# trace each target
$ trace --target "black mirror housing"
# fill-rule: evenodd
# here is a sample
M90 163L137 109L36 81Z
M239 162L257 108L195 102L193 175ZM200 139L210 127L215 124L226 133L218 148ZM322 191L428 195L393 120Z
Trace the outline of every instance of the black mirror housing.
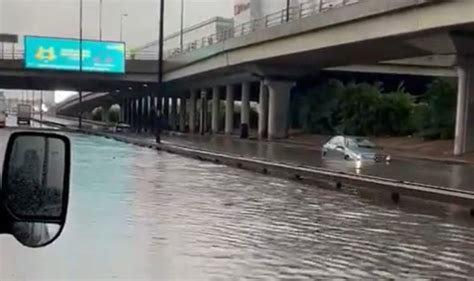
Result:
M24 245L30 247L40 247L48 245L58 238L66 222L70 183L71 146L68 137L57 134L30 131L26 132L16 132L11 135L6 150L2 178L2 187L0 191L0 208L4 210L10 226L7 231L12 234Z

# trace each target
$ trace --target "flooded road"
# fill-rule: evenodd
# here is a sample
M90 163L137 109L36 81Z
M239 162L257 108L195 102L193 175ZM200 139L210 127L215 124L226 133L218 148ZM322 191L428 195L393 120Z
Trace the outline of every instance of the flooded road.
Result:
M354 196L218 165L185 158L96 137L73 135L73 160L71 200L67 224L62 236L51 247L35 250L24 248L8 236L0 236L0 280L68 279L108 279L177 280L306 279L344 277L358 279L398 278L403 279L436 277L446 279L474 277L474 225L460 224L432 215L410 213L395 208L375 205Z
M474 191L474 168L472 165L450 164L440 162L409 159L393 159L389 164L364 162L360 167L356 167L356 163L353 161L322 159L321 154L320 146L309 147L308 145L303 145L273 142L266 142L244 141L240 139L216 136L182 135L180 136L164 136L163 139L171 144L176 144L191 147L196 147L207 150L220 152L254 158L267 159L274 161L306 166L330 169L334 171L338 171L405 181L453 188Z

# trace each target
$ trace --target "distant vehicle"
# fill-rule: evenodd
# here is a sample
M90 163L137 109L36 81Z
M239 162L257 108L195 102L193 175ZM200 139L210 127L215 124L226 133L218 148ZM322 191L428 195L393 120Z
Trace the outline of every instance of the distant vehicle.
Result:
M30 125L31 123L31 112L32 110L31 105L27 104L18 104L17 109L17 124L20 125Z
M7 108L6 99L3 92L0 92L0 128L4 128L6 125L7 112Z
M364 161L387 162L391 160L391 156L387 154L380 152L380 149L377 149L376 145L369 141L368 139L360 137L336 136L331 139L331 140L324 144L322 150L322 154L323 158L343 159L350 161Z

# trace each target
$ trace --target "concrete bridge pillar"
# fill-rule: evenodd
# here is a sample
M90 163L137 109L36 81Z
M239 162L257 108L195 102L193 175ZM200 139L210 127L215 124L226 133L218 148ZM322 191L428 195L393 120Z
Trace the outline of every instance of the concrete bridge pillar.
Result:
M234 86L232 85L228 85L226 86L226 90L225 117L225 134L231 134L233 133L234 119Z
M133 99L129 99L128 102L128 124L130 124L130 127L133 127Z
M458 64L457 68L458 72L458 96L457 103L456 124L455 131L454 154L458 156L470 151L474 151L474 56L466 57L459 56L458 59Z
M212 90L212 116L211 129L214 134L219 132L220 130L219 126L220 120L220 94L219 90L220 90L219 86L215 86Z
M200 107L201 108L200 113L200 122L199 131L202 135L206 133L207 131L208 126L207 122L208 112L208 107L207 102L208 104L207 96L207 92L204 88L201 92Z
M102 106L102 112L101 121L103 122L108 123L110 122L109 118L110 106Z
M186 95L184 94L180 97L179 112L179 128L181 132L186 132L186 105L187 107L186 100Z
M268 89L263 80L262 82L260 82L259 96L258 119L258 135L259 139L264 139L268 137L268 112L269 98Z
M170 101L168 96L164 96L163 99L163 121L165 128L163 129L167 130L169 126L170 122L169 123L170 117Z
M132 98L130 101L131 120L130 120L132 128L136 128L136 119L137 121L136 114L136 99Z
M124 123L127 123L128 114L127 99L124 99L124 100L121 105L121 109L123 113L122 118L120 121Z
M171 97L171 102L170 121L170 126L173 131L177 131L178 113L178 104L177 106L178 99L175 97Z
M148 132L149 126L149 106L148 95L146 95L141 98L143 103L142 122L142 128L144 132Z
M192 133L196 133L196 100L198 92L199 91L192 90L190 94L189 107L190 105L189 116L189 132Z
M291 89L294 85L294 82L271 80L267 80L265 82L269 89L269 113L268 136L269 140L276 139L288 138L288 119L289 111L290 93Z
M138 97L137 115L137 132L141 132L143 128L143 99L141 96L139 99Z
M250 99L251 83L249 82L245 82L242 84L241 105L241 138L248 138L248 132L250 125Z

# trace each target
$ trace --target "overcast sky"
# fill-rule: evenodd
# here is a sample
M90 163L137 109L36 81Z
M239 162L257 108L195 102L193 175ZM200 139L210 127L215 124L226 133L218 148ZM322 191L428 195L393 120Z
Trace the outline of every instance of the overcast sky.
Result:
M79 0L0 0L0 32L7 33L64 37L79 37ZM129 47L136 47L156 39L158 35L158 8L159 0L103 0L103 40L119 40L121 14L125 13L129 15L124 21L124 39ZM215 16L233 17L233 0L185 0L185 27ZM99 0L84 0L84 38L97 39L99 35ZM166 22L165 29L166 35L180 29L180 0L166 0L167 7L165 13Z

